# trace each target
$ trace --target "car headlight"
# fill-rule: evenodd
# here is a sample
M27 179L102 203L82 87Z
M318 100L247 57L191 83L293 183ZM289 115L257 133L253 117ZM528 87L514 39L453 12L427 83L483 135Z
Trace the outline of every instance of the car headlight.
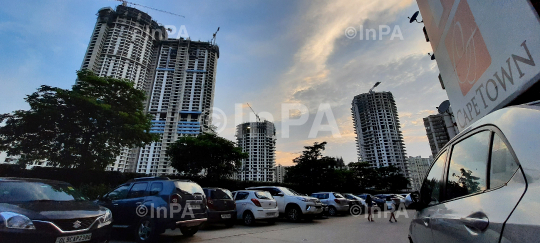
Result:
M104 215L99 218L99 223L97 227L98 228L100 228L108 225L112 223L112 214L110 210L108 209L106 209L106 211Z
M10 212L0 212L0 215L3 219L4 225L6 228L17 229L24 229L35 230L35 227L32 221L26 216L21 214Z
M305 198L297 197L297 199L303 201L304 202L308 202L309 200Z

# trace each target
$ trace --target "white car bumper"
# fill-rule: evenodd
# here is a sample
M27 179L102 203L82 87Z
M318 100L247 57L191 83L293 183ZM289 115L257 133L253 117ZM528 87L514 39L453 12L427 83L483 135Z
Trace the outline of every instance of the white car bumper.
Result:
M254 214L255 219L270 219L279 217L279 213L278 208L266 209L262 209L262 208L260 209L255 210L257 211L253 211L253 216Z
M314 204L312 205L307 205L303 208L302 209L302 213L305 214L319 214L323 212L322 204Z

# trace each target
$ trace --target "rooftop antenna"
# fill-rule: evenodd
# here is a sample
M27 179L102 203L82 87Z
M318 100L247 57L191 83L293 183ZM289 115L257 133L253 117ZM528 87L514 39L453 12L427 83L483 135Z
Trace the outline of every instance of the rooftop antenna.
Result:
M255 115L257 119L258 122L260 122L260 118L257 114L252 108L249 104L248 102L247 104L252 111Z
M212 42L214 46L216 42L216 37L217 33L220 29L220 28L219 26L215 33L213 33L213 35Z
M177 16L184 18L185 18L185 16L170 12L146 6L131 2L123 0L113 0L116 1L122 2L122 6L127 6L127 4L134 5L132 6L137 6L153 10L169 14Z
M378 86L381 82L376 82L373 87L369 90L369 93L373 93L373 89Z

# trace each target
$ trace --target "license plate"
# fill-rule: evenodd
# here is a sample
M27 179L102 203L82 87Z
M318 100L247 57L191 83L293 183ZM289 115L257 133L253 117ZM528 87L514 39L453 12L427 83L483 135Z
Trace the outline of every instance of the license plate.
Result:
M273 216L276 214L272 212L270 213L266 213L267 216Z
M198 204L189 204L190 208L193 209L201 209L201 206Z
M56 243L70 243L79 242L90 241L91 239L91 233L87 234L77 235L69 236L59 237L56 239Z
M230 219L231 217L231 215L229 214L222 214L221 217L223 219Z

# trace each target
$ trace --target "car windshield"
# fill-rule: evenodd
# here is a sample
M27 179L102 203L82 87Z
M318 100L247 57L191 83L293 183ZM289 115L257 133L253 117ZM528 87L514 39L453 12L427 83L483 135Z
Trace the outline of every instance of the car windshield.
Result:
M229 190L223 189L213 189L211 193L211 198L214 199L232 199L232 195Z
M303 194L298 193L291 189L283 187L280 187L281 191L286 195L291 196L302 196Z
M257 191L256 193L255 191L255 196L259 199L273 199L273 198L269 192L265 191Z
M175 184L176 188L182 192L188 194L204 194L204 192L202 188L197 184L192 182L188 182L176 181Z
M344 198L341 194L337 193L334 193L334 196L337 198Z
M10 182L0 182L0 203L30 202L37 201L84 201L89 199L85 197L77 190L68 184L57 184L41 182L8 181Z

